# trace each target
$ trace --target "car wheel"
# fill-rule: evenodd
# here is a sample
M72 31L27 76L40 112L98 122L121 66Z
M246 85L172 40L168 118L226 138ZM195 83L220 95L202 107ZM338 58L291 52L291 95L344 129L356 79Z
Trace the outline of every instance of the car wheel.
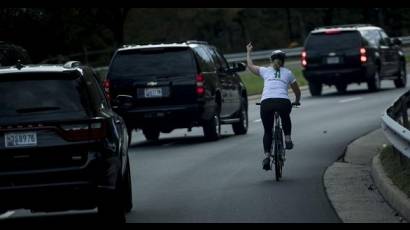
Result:
M396 88L404 88L407 84L407 75L406 70L405 63L402 63L401 66L400 70L399 77L398 79L394 80L394 85L395 83Z
M121 188L122 187L117 185L117 186L114 191L110 191L103 195L101 199L100 203L98 206L98 215L102 222L113 223L125 223L126 219L126 216L124 204L122 196Z
M320 96L322 93L322 84L320 83L309 82L309 89L312 96Z
M127 213L131 211L133 206L132 193L132 184L130 168L129 161L128 159L127 163L124 177L122 183L121 190L123 199L123 203L124 211Z
M240 115L239 113L240 122L232 124L233 131L235 134L236 135L242 135L247 133L248 127L248 112L247 105L244 98L243 100L242 98L241 108Z
M132 128L128 128L127 130L128 134L128 145L130 145L132 140L132 133L133 129Z
M209 140L214 141L218 140L220 137L221 130L220 117L219 113L215 113L213 117L209 120L204 122L203 129L204 134L205 138Z
M336 83L336 88L338 92L338 93L343 94L345 94L347 90L347 84L345 83L338 83L337 85Z
M380 91L381 85L381 81L379 71L376 71L372 78L367 82L369 91L374 92L378 91L379 89Z
M158 141L159 139L160 131L156 129L143 129L143 133L147 141Z

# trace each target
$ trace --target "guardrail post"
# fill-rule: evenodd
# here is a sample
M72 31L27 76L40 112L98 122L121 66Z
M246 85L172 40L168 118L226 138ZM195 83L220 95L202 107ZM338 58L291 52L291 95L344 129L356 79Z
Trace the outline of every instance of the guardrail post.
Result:
M402 117L402 121L403 127L407 128L408 130L409 126L408 115L407 108L408 110L407 105L407 101L406 103L402 103L402 115L401 113Z

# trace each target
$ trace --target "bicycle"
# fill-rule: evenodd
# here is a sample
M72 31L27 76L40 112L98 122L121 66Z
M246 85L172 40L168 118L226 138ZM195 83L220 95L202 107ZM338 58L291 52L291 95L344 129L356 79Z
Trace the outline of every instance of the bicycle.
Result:
M273 151L274 155L270 154L271 162L271 169L273 164L275 165L275 175L276 181L280 181L282 177L283 169L285 160L285 153L286 153L284 145L284 135L283 131L279 112L275 111L274 114L273 136L271 148L271 154ZM292 103L292 107L294 107L298 108L301 104ZM257 103L255 104L259 105L262 103Z

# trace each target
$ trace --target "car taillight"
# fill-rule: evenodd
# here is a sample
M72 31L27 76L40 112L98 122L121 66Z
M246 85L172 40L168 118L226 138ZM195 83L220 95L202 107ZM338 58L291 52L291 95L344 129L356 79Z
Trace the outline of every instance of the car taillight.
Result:
M111 85L109 80L104 80L102 85L103 85L104 92L106 96L108 101L111 101L110 88Z
M361 48L360 51L360 60L362 64L366 63L367 61L367 52L365 48Z
M76 124L62 125L60 126L62 133L63 138L69 141L78 141L93 140L97 140L102 139L106 137L106 125L104 121L91 121L93 122Z
M301 63L303 67L306 67L307 65L307 52L306 51L302 51L301 56Z
M202 95L200 96L204 95L205 91L204 84L205 78L203 74L197 74L196 77L196 91L197 95Z

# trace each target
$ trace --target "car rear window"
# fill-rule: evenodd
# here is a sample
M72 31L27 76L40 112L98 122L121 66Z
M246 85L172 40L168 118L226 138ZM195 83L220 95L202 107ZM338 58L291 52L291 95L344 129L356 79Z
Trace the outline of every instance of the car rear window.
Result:
M127 77L131 75L134 76L154 75L159 76L163 76L188 73L196 73L196 66L193 54L191 50L186 48L182 49L168 49L146 49L118 52L110 67L109 74L119 77Z
M308 51L326 52L330 52L351 49L360 47L361 43L361 37L357 31L353 31L351 32L343 32L327 34L325 33L311 34L307 40L305 47Z
M0 116L3 118L9 117L32 116L48 116L52 115L59 118L83 118L87 117L90 112L88 109L88 95L82 79L74 76L67 77L67 74L53 73L54 74L46 73L41 74L37 73L35 74L19 74L0 76Z

